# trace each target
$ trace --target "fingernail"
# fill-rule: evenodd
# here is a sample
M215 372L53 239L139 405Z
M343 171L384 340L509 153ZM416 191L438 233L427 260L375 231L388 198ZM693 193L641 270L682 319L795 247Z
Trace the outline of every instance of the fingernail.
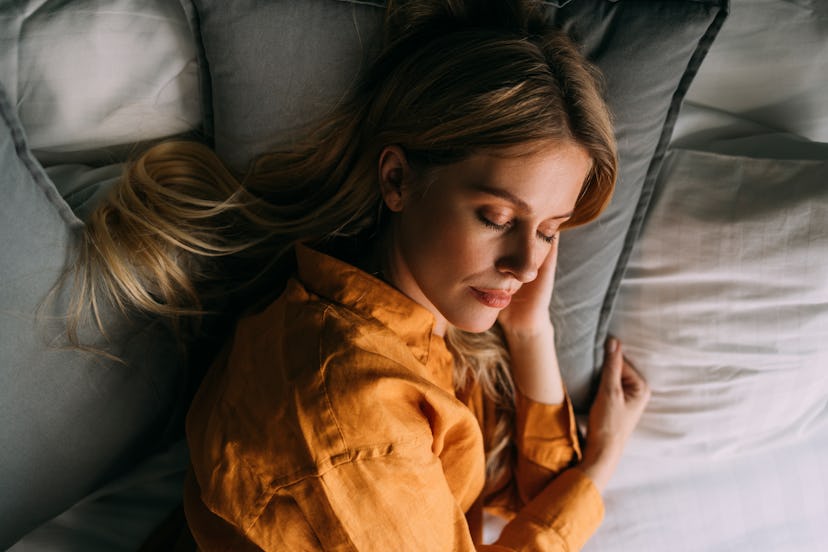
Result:
M608 342L608 346L610 354L611 353L613 353L617 350L618 346L618 340L615 338L610 338Z

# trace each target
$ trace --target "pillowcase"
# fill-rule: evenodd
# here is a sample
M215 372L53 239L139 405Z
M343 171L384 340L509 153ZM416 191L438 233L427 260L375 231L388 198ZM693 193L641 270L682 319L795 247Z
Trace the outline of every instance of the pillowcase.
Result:
M555 290L550 310L556 329L557 350L562 373L576 410L584 413L589 407L602 363L609 322L618 287L625 270L630 251L637 238L683 97L727 15L727 1L619 2L600 0L576 0L553 12L555 20L584 46L585 54L599 66L606 80L606 99L613 113L619 160L619 174L613 201L597 220L588 225L568 231L561 239Z
M646 208L652 175L656 174L679 102L726 14L726 1L618 2L603 0L546 3L552 18L582 42L587 53L605 72L609 102L614 112L621 157L621 176L612 206L597 223L568 233L562 240L559 273L553 305L562 368L575 406L583 409L589 404L591 383L601 359L607 319L626 256L623 252L635 238L638 223L633 216ZM343 97L363 66L376 54L383 11L382 2L313 0L303 2L239 0L231 3L217 0L192 0L189 12L203 47L203 98L211 98L212 125L216 152L236 171L243 171L253 157L276 144L286 144L309 123L322 117Z
M824 184L828 168L828 144L807 143L794 136L771 134L708 144L710 151L674 150L665 163L645 228L634 249L620 290L611 330L625 342L625 351L653 388L652 398L628 447L638 455L657 456L707 457L767 448L807 434L828 420L828 346L828 189ZM783 152L782 158L760 157L765 152Z
M80 327L81 342L122 358L123 363L67 347L63 335L71 280L55 294L51 292L72 261L71 252L83 224L29 151L23 130L5 90L0 85L0 187L5 195L0 205L0 233L5 241L0 251L0 420L0 529L0 549L5 549L34 527L61 512L81 498L125 470L162 443L168 430L179 429L173 416L183 381L176 347L168 329L151 320L129 320L105 306L102 313L108 337L101 336L91 323Z
M704 69L687 93L687 100L700 105L735 114L776 130L796 134L814 141L828 142L828 104L825 93L828 83L828 3L816 1L764 0L731 0L731 14L710 51Z
M176 2L153 0L140 3L140 10L133 0L80 0L54 3L43 0L5 2L0 20L0 78L28 134L30 146L41 160L50 164L74 161L107 164L124 156L126 149L113 147L185 132L198 127L201 118L198 88L196 55L184 12Z
M61 551L94 552L133 552L137 550L160 551L164 548L152 548L144 543L181 503L184 484L189 458L186 442L182 439L166 449L150 456L123 476L115 479L87 496L67 510L26 535L6 552Z
M188 10L198 38L203 45L202 74L202 97L212 99L205 111L213 116L204 126L212 128L216 153L235 171L243 172L254 157L303 134L309 124L325 116L355 83L360 71L379 50L379 36L384 10L382 2L326 0L306 0L302 2L242 0L227 3L220 0L193 0Z

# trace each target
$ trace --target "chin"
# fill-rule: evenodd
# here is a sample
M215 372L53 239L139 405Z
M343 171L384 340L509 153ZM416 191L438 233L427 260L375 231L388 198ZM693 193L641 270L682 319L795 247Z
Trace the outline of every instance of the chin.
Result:
M491 329L494 325L498 317L482 317L482 316L475 319L458 320L457 322L451 321L451 324L458 329L470 333L482 333Z

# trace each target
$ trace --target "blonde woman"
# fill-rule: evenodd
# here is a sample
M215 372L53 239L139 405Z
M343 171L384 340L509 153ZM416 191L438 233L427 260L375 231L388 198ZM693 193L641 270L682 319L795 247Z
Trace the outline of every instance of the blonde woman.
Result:
M649 389L611 340L583 451L557 362L548 307L553 288L559 233L594 219L608 203L616 175L616 156L610 119L591 68L564 34L545 27L537 4L454 1L389 4L385 49L348 100L300 146L263 156L239 183L204 146L186 143L162 144L143 155L89 225L85 261L89 278L122 305L168 315L174 322L198 315L222 297L247 308L195 397L186 423L192 463L183 502L190 530L201 550L572 550L580 548L600 523L604 511L600 495L648 399ZM481 544L483 508L510 519L496 544Z

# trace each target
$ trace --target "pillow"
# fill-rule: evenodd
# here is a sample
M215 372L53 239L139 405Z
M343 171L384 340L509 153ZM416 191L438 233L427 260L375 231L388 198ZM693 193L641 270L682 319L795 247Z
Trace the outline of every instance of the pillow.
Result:
M816 1L764 0L732 0L731 16L723 27L705 62L704 70L694 82L687 94L688 101L720 111L730 112L776 130L800 135L814 141L828 142L828 104L825 100L825 91L828 87L828 3Z
M107 164L124 155L124 151L112 149L113 146L158 138L191 130L198 126L201 115L197 93L198 85L195 47L189 32L184 12L176 2L153 0L140 3L140 9L133 0L81 0L55 3L42 0L23 0L6 4L0 17L0 78L29 136L29 144L39 158L51 164L73 161Z
M168 431L178 430L175 402L183 382L176 347L168 329L151 320L128 320L105 306L102 313L109 338L102 337L90 323L80 327L82 342L124 359L122 364L97 355L66 347L63 335L69 284L51 293L71 259L71 252L83 224L29 151L23 130L5 90L0 85L0 186L5 198L0 204L0 233L5 241L0 251L0 420L0 529L0 549L6 549L29 530L62 511L133 464L162 443Z
M612 331L624 341L626 353L645 376L653 391L652 398L628 447L638 455L704 457L768 448L807 434L828 421L828 300L828 188L824 185L828 167L828 144L809 143L793 136L770 134L707 144L712 151L674 150L665 162L645 228L632 253L612 320ZM765 152L782 152L781 158L761 157Z
M234 171L243 172L254 157L273 147L301 135L308 125L328 113L355 82L362 67L379 49L379 34L384 11L383 2L324 0L306 0L302 2L242 0L227 2L219 0L193 0L189 10L204 50L202 96L213 101L204 111L213 115L206 125L212 126L216 152Z
M593 223L567 232L561 239L555 290L550 312L555 323L558 357L564 379L576 410L584 413L589 407L602 363L609 321L618 287L647 209L655 182L683 97L727 15L727 1L623 2L600 0L576 0L554 12L554 19L584 46L586 54L601 68L606 81L606 99L613 113L619 158L619 175L614 196L607 210Z
M583 409L589 403L591 382L601 357L607 317L626 257L622 252L635 238L637 223L630 225L635 213L645 209L652 177L656 172L681 98L724 17L726 1L645 2L597 0L546 3L555 21L584 43L587 54L605 71L608 96L615 115L622 164L619 186L611 207L597 223L570 233L562 239L558 282L554 306L561 362L574 404ZM210 97L215 150L235 171L243 171L251 159L277 143L285 143L302 131L305 125L327 113L344 94L366 62L375 54L383 10L381 2L316 0L301 2L240 0L232 3L215 0L193 0L189 10L204 49L204 98Z
M186 472L189 460L186 442L182 439L168 448L149 457L123 476L115 479L84 498L66 511L29 533L6 552L59 551L100 552L133 552L137 550L149 550L153 552L161 548L140 548L181 502Z

